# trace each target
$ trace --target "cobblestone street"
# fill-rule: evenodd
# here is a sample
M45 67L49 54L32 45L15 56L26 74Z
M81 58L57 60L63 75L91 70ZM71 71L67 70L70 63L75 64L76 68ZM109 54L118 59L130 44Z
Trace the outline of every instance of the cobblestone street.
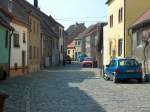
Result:
M45 70L37 73L20 77L9 79L6 81L0 83L0 91L5 92L10 96L6 101L5 108L5 112L150 112L150 84L146 83L142 84L138 84L134 82L123 83L115 84L111 81L106 81L99 77L94 75L93 69L83 69L77 64L70 65L66 65L65 67L61 67L56 69L49 70Z

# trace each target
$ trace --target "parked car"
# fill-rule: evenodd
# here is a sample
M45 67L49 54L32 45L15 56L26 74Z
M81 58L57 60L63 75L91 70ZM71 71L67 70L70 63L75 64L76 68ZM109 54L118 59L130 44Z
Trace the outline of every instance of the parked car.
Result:
M80 54L78 58L79 62L81 62L85 60L83 59L87 57L87 55L85 54Z
M82 67L97 67L97 61L92 57L88 57L84 58L84 60L82 63L81 61Z
M143 80L142 68L140 63L137 63L139 62L135 59L121 58L115 58L114 60L113 58L109 65L106 65L106 68L104 69L104 73L103 75L104 79L109 80L113 80L114 83L116 83L120 80L129 79L136 79L139 81L137 82L142 82Z
M65 58L65 63L70 64L71 64L71 58L68 54Z

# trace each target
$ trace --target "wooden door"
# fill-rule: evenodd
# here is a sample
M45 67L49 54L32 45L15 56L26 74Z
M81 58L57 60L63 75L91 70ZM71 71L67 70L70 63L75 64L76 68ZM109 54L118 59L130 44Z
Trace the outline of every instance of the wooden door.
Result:
M26 56L26 52L24 51L22 51L22 73L25 73L25 68Z

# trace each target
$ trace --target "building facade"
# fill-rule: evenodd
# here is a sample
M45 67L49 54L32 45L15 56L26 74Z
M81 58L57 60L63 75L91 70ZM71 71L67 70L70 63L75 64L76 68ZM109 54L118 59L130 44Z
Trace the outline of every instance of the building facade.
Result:
M150 9L147 11L139 18L138 19L131 27L131 29L128 29L131 31L130 34L132 41L132 57L136 59L141 63L142 63L143 67L143 72L144 70L145 74L150 74Z
M41 48L40 43L40 36L41 32L40 29L41 31L40 27L41 29L40 24L40 19L38 17L31 14L30 15L29 19L30 21L30 27L31 29L29 33L28 48L29 55L28 56L28 68L29 72L38 72L36 71L40 70L40 58L41 60L40 53L40 46Z
M109 40L110 40L108 36L108 27L109 27L107 24L105 27L104 25L103 36L103 65L105 66L109 64L110 63L109 59L110 61L110 56L109 53L110 55L109 51L110 53L109 49L110 51L109 47L110 48L109 44Z
M0 7L0 21L1 19L0 24L0 69L5 71L6 74L9 75L9 71L10 55L10 39L12 34L11 30L13 30L11 26L10 27L10 22L12 17L2 9ZM4 74L5 73L1 71L0 75L0 79L4 79L5 78Z
M109 25L108 29L109 47L110 45L109 52L110 58L108 59L111 59L115 57L131 57L131 51L132 53L131 47L131 43L132 41L129 35L128 28L136 21L138 17L144 13L145 11L149 9L150 5L150 4L149 0L138 1L138 2L135 0L109 0L105 3L108 4L108 14L109 16L108 27ZM133 6L139 7L137 8L133 8Z
M77 58L75 58L76 53L75 42L75 40L74 40L69 44L67 46L67 55L70 56L73 61Z
M10 62L10 72L11 76L15 76L22 75L27 73L28 66L27 62L27 58L28 52L27 52L28 36L28 29L25 23L23 23L14 19L13 20L11 23L11 25L14 29L13 35L11 39L11 52L10 57L11 55Z

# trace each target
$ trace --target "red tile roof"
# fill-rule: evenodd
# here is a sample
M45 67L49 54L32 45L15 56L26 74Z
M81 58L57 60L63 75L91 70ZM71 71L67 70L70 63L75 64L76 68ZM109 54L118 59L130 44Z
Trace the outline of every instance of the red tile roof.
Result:
M69 44L68 43L67 48L75 48L75 40L74 40Z
M134 27L145 22L150 21L150 9L148 10L140 17L138 19L133 25L133 27Z

